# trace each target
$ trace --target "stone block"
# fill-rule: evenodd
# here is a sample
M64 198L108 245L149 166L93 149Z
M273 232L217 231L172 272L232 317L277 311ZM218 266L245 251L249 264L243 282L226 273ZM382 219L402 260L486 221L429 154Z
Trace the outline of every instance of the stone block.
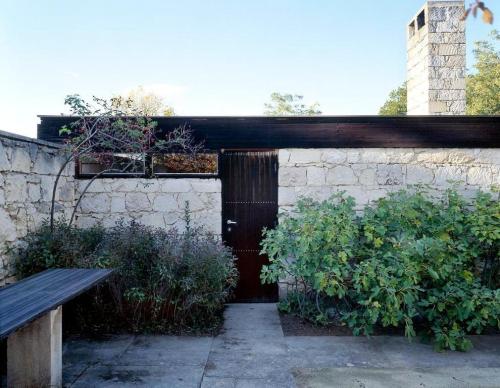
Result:
M291 187L279 187L278 190L278 202L280 206L295 205L295 204L297 200L297 196L295 190L295 188Z
M386 149L380 148L375 148L371 149L364 149L360 151L360 162L365 163L387 163L391 160L390 159L389 155Z
M433 21L444 21L446 20L448 15L447 14L446 9L441 7L430 7L428 11L428 20Z
M112 184L110 179L106 178L107 179L97 179L92 182L87 190L88 193L104 193L113 191L112 188ZM78 193L82 192L85 188L90 182L90 179L80 179L76 181L76 187Z
M500 149L480 149L482 150L478 150L477 161L480 163L489 164L497 166L497 169L500 165Z
M28 195L26 175L22 174L8 174L5 179L5 198L6 202L23 202L28 199Z
M367 190L366 188L357 186L348 186L342 189L345 190L346 195L353 197L356 203L356 207L359 209L371 202L376 200L386 195L388 191L381 189L373 189Z
M449 186L453 182L462 182L462 183L466 181L466 176L464 168L460 166L440 166L435 169L435 177L434 184L438 186L442 186L444 187Z
M479 185L485 187L487 187L493 184L493 172L491 168L487 167L470 167L467 172L467 184L472 185Z
M358 176L359 183L362 185L367 186L372 186L377 185L377 180L376 169L372 168L365 168L357 172Z
M191 185L192 189L194 192L203 193L220 193L221 191L221 183L220 179L192 179L191 181Z
M171 193L165 193L163 194L159 194L155 199L153 205L153 210L161 212L179 212L183 210L180 208L177 199L178 195Z
M222 201L221 194L219 193L205 193L201 195L199 193L197 196L201 201L203 204L203 209L206 210L214 209L220 212L221 212L222 208Z
M8 337L7 350L7 386L12 387L62 387L62 306L48 313L31 323L15 332Z
M280 186L303 186L307 184L307 177L306 168L302 167L284 167L279 169L279 176L278 178Z
M60 167L61 158L57 158L54 154L46 152L38 152L36 159L34 162L32 171L37 174L45 174L43 175L57 174Z
M451 164L468 164L475 163L477 159L477 156L479 152L478 150L470 149L448 149L447 152L448 156L447 161Z
M114 214L118 213L122 213L126 211L125 201L125 197L123 195L121 196L111 197L110 200L110 205L111 213Z
M307 185L312 186L323 186L326 182L326 176L327 170L326 168L318 167L307 167L306 176L307 174Z
M321 150L317 149L289 149L290 154L289 163L292 164L306 164L319 163L321 160Z
M62 179L59 185L58 184L58 189L56 199L60 201L72 201L74 197L74 182L71 180Z
M162 213L156 212L158 213L147 213L142 215L135 220L143 225L160 228L165 228L166 226L163 213Z
M349 149L346 151L347 157L347 163L360 163L361 161L361 155L362 151L358 149Z
M339 149L326 149L328 150L323 150L321 156L321 162L333 165L345 163L347 159L347 153L345 150Z
M126 209L129 211L147 211L151 209L151 205L147 196L147 194L139 192L134 192L125 194L125 199Z
M408 165L407 167L406 184L431 184L434 179L434 174L432 169L421 165Z
M447 61L445 56L443 55L445 54L442 54L438 55L432 55L428 57L430 67L431 66L445 66Z
M439 49L438 54L444 56L456 55L459 54L461 49L460 44L441 44L440 46L439 44Z
M89 213L99 213L108 214L111 209L111 199L109 195L105 193L88 193L83 196L80 206L79 212L88 214Z
M316 201L322 201L327 200L336 192L340 191L340 188L335 186L326 186L322 187L316 186L305 186L301 187L296 187L295 190L297 197L302 198L309 198Z
M7 154L7 149L9 149L2 144L4 143L0 141L0 171L10 171L11 169L11 164L9 158Z
M53 186L55 182L55 176L42 175L41 177L40 175L40 185L42 198L45 200L49 200L52 198L52 194Z
M111 187L111 191L114 192L123 192L127 193L136 191L138 186L138 180L133 178L128 178L130 179L116 179L112 182Z
M434 114L447 111L447 106L446 102L438 101L430 101L429 104L429 112L430 114Z
M391 164L391 165L381 164L377 166L377 180L378 184L383 185L400 185L404 183L404 178L403 169L402 165Z
M289 164L290 156L290 151L289 151L285 149L280 149L278 152L278 158L279 166L285 166Z
M183 212L185 208L187 201L189 204L189 210L192 212L200 211L201 210L206 209L205 204L201 199L201 196L196 193L191 192L187 193L180 193L177 200L178 205L179 209Z
M465 67L466 63L465 56L461 55L452 55L450 56L444 57L445 59L445 65L451 67ZM461 78L463 81L464 88L465 86L465 79Z
M450 104L449 108L448 108L450 112L455 115L464 115L466 112L466 102L464 98L463 100L457 101L452 101Z
M31 163L32 163L28 147L20 146L18 145L12 149L11 162L11 167L12 171L18 172L29 173L31 169Z
M357 184L358 180L351 167L345 166L338 166L328 170L326 179L326 183L332 185L348 185Z
M160 182L160 187L162 192L181 193L185 193L191 191L191 186L189 181L185 179L162 179Z
M41 198L41 189L40 184L32 183L28 183L28 196L30 201L32 202L36 202L40 200Z
M0 208L0 226L1 224L0 233L0 242L12 242L16 240L17 236L17 230L14 221L4 208Z

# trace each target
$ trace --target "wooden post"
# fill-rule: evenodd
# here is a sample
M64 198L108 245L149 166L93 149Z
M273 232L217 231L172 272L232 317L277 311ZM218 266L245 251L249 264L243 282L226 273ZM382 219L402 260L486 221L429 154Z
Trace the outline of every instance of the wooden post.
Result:
M11 334L8 338L7 343L7 388L43 387L62 387L62 306L58 307L24 327Z

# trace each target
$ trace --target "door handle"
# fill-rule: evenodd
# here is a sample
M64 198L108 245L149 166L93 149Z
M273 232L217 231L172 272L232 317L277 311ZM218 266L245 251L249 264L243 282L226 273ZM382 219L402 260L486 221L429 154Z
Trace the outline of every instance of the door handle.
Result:
M227 225L235 225L238 223L236 221L228 220L227 221Z

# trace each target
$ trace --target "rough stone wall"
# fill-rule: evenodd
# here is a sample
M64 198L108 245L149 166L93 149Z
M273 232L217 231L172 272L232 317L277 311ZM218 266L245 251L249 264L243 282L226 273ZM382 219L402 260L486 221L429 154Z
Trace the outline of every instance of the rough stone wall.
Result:
M0 286L13 280L14 268L6 251L49 216L52 190L56 172L60 169L64 160L60 147L53 144L7 133L0 132ZM68 165L60 181L57 196L58 201L56 209L58 215L69 212L74 200L74 165Z
M443 190L450 186L449 181L461 181L459 188L466 195L472 195L479 188L487 189L492 185L500 185L500 149L430 149L367 148L363 149L284 149L279 151L279 206L281 211L291 210L300 196L307 196L320 200L326 199L334 193L340 191L345 191L356 199L359 209L369 202L384 196L388 193L412 184L428 184L437 190Z
M460 1L429 1L412 21L408 27L407 49L408 115L461 115L465 114L466 105L465 88L466 66L466 50L465 21L460 20L464 13L464 3ZM418 15L423 11L425 18L419 20ZM425 24L421 25L423 19Z
M128 221L133 219L143 224L160 227L176 227L181 231L185 229L184 216L185 204L188 200L193 224L202 225L215 234L221 234L221 183L219 179L209 179L179 178L175 179L167 178L153 179L131 178L117 179L107 178L94 181L82 200L77 219L77 225L84 227L94 224L99 221L105 226L110 226L120 219ZM78 197L89 180L76 180L76 190Z

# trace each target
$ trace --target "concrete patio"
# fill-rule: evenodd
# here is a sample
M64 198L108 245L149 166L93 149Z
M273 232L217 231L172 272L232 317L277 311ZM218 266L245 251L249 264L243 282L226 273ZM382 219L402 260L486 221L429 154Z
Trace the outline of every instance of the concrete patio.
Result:
M218 337L132 336L117 336L101 341L70 339L64 344L64 381L66 386L77 387L124 387L133 386L156 387L372 387L443 387L500 387L500 336L483 336L473 338L474 349L467 353L452 352L436 353L431 346L418 343L409 343L405 338L383 336L370 338L358 337L284 337L275 304L231 304L226 308L224 329Z

